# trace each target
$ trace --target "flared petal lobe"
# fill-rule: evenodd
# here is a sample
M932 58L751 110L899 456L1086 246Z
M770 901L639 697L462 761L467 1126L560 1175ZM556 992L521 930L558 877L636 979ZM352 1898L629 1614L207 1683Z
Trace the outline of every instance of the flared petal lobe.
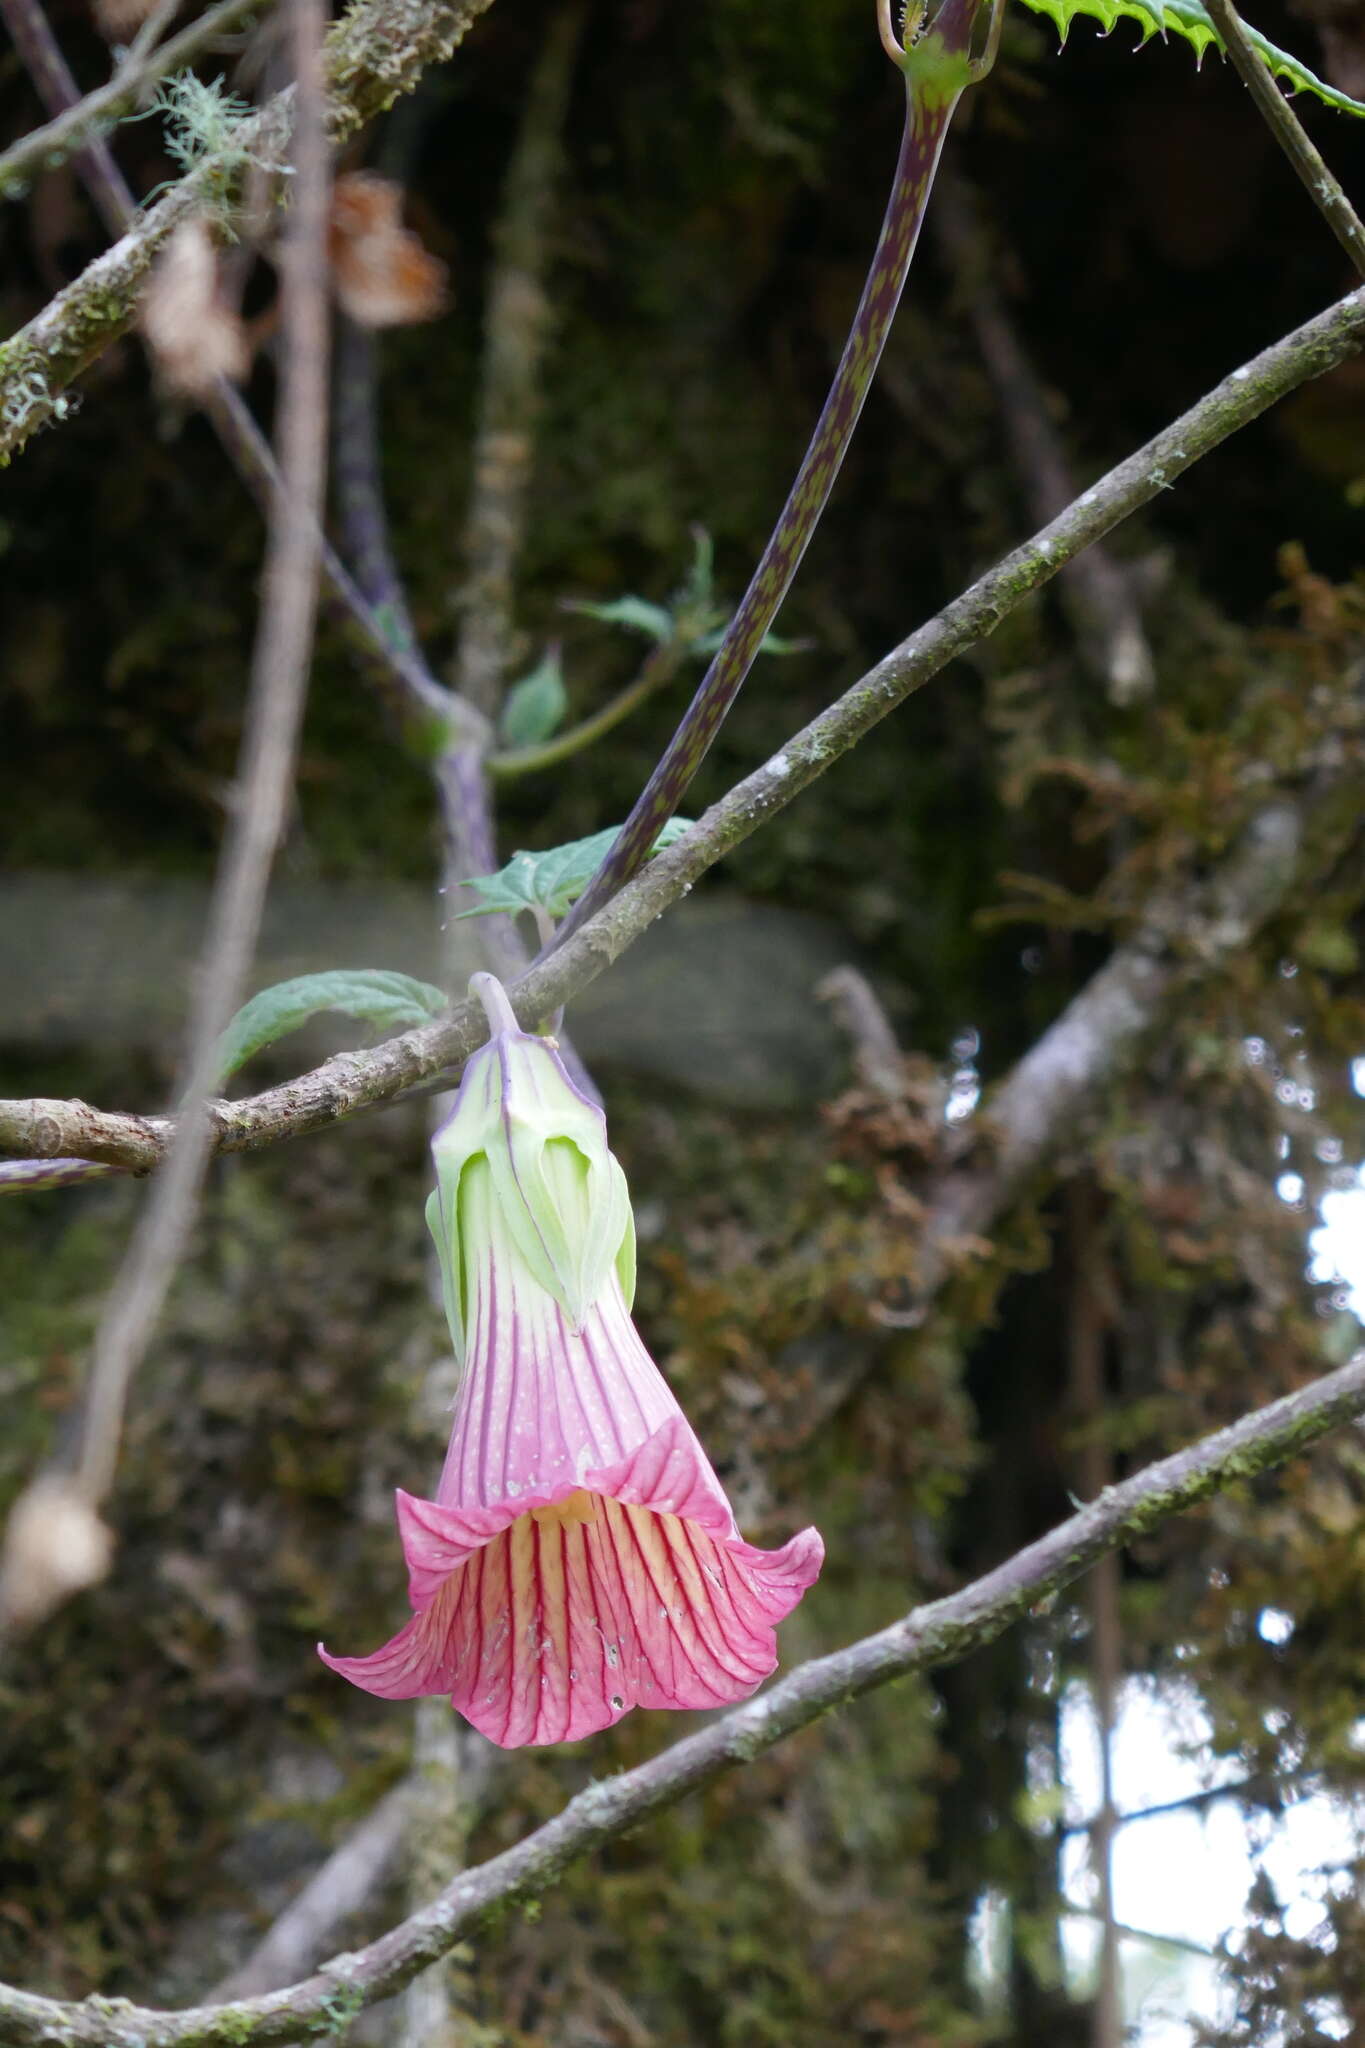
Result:
M476 1728L504 1747L574 1740L610 1725L633 1706L710 1708L745 1698L776 1666L775 1628L819 1574L824 1546L811 1528L771 1554L743 1542L723 1488L678 1403L632 1326L624 1287L633 1279L633 1230L615 1199L619 1168L607 1150L601 1114L576 1093L548 1044L508 1032L471 1060L447 1133L462 1127L467 1150L435 1140L440 1182L432 1226L450 1232L441 1248L448 1312L466 1365L436 1499L397 1495L413 1620L370 1658L323 1658L356 1685L388 1699L444 1692ZM533 1113L497 1165L498 1123L490 1058L499 1058L495 1088L530 1100ZM567 1089L571 1142L556 1136L556 1099Z
M434 1597L393 1640L369 1658L325 1660L362 1688L391 1699L448 1691L454 1707L491 1740L505 1747L573 1741L611 1725L632 1707L711 1708L747 1697L776 1666L775 1628L817 1575L824 1554L817 1534L809 1529L776 1553L759 1552L740 1542L719 1542L696 1523L585 1491L569 1498L587 1513L552 1508L523 1513L442 1580Z

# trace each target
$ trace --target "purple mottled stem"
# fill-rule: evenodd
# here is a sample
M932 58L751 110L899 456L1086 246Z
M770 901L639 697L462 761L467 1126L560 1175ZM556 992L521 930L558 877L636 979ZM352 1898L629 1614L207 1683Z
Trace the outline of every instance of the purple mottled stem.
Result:
M5 1194L30 1190L43 1191L107 1177L120 1170L111 1164L74 1158L18 1160L0 1162L0 1192Z
M338 315L334 357L333 401L334 415L333 478L344 549L361 593L397 646L413 650L417 643L401 582L390 548L380 480L380 461L377 433L377 345L375 335L342 313Z
M906 121L895 179L867 280L827 400L781 515L743 599L692 702L612 848L556 935L557 945L604 904L639 869L700 766L743 683L806 550L848 448L906 280L950 118L959 95L923 94L908 77ZM965 52L975 8L959 6Z

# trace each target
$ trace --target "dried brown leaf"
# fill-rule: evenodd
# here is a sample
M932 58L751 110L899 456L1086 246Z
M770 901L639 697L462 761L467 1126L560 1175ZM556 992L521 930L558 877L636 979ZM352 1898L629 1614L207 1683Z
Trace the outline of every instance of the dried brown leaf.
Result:
M142 301L141 323L161 379L171 389L195 397L206 391L221 375L240 380L248 366L250 352L242 322L222 293L218 252L206 223L192 219L176 228L154 268Z
M419 322L435 317L446 305L446 268L401 221L403 187L367 171L340 174L333 188L330 245L336 295L344 311L361 327L374 329Z

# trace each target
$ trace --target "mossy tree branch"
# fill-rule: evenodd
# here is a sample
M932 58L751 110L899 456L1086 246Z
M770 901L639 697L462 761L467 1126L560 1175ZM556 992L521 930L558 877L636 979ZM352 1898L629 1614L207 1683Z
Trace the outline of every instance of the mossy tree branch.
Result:
M211 155L133 223L126 233L0 349L0 465L6 463L43 424L64 411L64 389L131 324L150 265L176 225L192 215L220 206L229 198L240 164L248 158L273 164L284 160L293 123L293 87L288 87L233 132L232 163ZM428 66L448 58L492 0L357 0L328 36L325 67L329 132L334 143L343 141L414 85Z
M581 991L705 872L792 800L906 698L992 630L1002 618L1088 546L1171 485L1184 471L1288 392L1353 355L1365 342L1365 292L1357 290L1235 370L1189 411L1081 495L1062 515L971 585L704 814L691 831L655 858L596 916L518 982L512 996L522 1023L535 1024ZM225 1151L251 1150L310 1132L416 1089L448 1080L487 1033L480 1013L466 1002L437 1023L400 1035L368 1051L338 1055L307 1074L251 1098L213 1106L216 1148ZM0 1103L0 1152L26 1160L79 1157L145 1173L164 1155L174 1121L102 1112L80 1102L21 1100Z
M122 64L110 80L49 121L28 133L0 155L0 199L22 197L35 177L66 160L91 139L104 136L112 124L147 101L148 88L191 63L219 36L239 27L266 4L266 0L219 0L185 28L140 59Z
M921 1608L846 1648L800 1666L759 1696L634 1769L584 1789L561 1813L512 1848L457 1877L431 1902L365 1949L338 1957L305 1982L258 1998L170 2014L98 1997L72 2005L0 1985L0 2042L7 2048L256 2048L313 2037L402 1986L512 1904L545 1891L572 1864L825 1715L898 1678L962 1660L1064 1588L1114 1549L1216 1493L1270 1470L1365 1413L1364 1351L1346 1367L1106 1489L1097 1500L966 1588Z

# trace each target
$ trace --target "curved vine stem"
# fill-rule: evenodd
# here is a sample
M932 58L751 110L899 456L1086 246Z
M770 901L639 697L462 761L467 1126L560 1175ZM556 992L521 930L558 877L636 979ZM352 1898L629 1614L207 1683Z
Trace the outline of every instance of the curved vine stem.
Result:
M607 857L556 935L557 946L594 915L641 866L704 759L747 675L806 551L846 454L902 294L952 113L963 89L988 69L994 56L1002 0L991 0L983 55L973 59L971 45L983 12L980 0L947 0L910 51L900 47L891 28L888 0L879 0L879 27L884 45L906 79L906 120L895 176L874 257L833 382L786 503L738 608L690 706Z
M604 736L675 677L687 654L686 643L676 640L663 642L649 653L633 681L605 705L575 725L541 743L489 754L484 765L494 781L508 781L556 766Z

